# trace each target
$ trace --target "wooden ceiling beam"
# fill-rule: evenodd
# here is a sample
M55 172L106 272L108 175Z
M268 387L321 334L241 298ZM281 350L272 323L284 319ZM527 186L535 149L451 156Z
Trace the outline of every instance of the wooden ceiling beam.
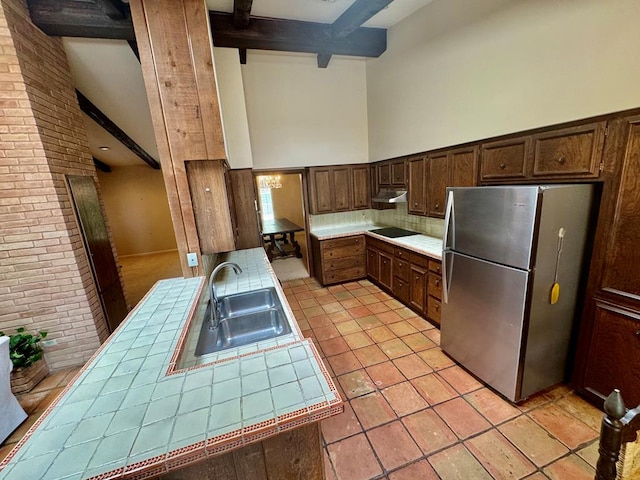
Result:
M357 0L331 25L331 34L334 39L341 39L349 36L359 28L367 21L389 5L394 0ZM328 66L332 53L322 52L318 54L317 63L319 68L325 68Z
M112 121L96 106L77 89L76 93L81 110L91 118L109 133L150 166L155 169L160 169L160 164L122 130Z
M135 40L132 21L128 12L121 18L110 18L103 8L109 0L98 0L98 2L71 0L28 0L28 6L32 22L46 34L52 36L60 36Z
M124 4L119 0L94 0L94 2L100 6L110 19L117 20L126 18L126 9Z
M237 28L243 29L248 27L250 20L250 16L253 0L234 0L234 26Z
M234 24L234 15L228 13L210 12L211 27L214 46L223 47L310 53L327 52L342 55L370 57L379 57L386 49L386 29L376 28L358 28L347 37L343 39L333 39L331 31L333 25L319 23L259 17L252 17L250 25L245 29L235 29Z
M99 170L103 172L107 173L111 172L111 168L109 165L94 157L92 157L93 159L94 166Z

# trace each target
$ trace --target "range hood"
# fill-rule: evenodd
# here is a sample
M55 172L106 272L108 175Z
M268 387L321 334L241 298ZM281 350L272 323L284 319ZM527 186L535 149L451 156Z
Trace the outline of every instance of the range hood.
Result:
M407 203L407 190L394 190L396 189L381 188L375 196L372 197L371 201L378 203Z

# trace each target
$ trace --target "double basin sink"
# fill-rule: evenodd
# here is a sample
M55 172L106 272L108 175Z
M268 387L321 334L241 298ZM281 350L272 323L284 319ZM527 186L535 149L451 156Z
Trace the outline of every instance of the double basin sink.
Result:
M266 340L290 333L291 328L275 288L271 287L226 296L219 298L219 315L220 321L217 328L211 328L210 318L212 305L210 300L206 310L194 355L199 356Z

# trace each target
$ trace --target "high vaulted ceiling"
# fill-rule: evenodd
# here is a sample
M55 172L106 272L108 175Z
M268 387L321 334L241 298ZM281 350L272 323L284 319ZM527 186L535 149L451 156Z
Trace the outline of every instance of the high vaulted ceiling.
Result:
M110 133L91 119L97 117L84 111L92 156L108 166L145 165L140 155L122 143L122 133L146 152L149 157L158 158L140 66L133 54L135 42L127 0L27 0L32 19L45 33L64 37L64 43L76 88L109 120L120 129ZM205 0L211 15L214 45L239 48L241 62L246 61L246 49L254 48L317 53L318 67L328 67L332 55L379 56L386 48L386 28L390 27L431 2L431 0ZM260 22L260 32L266 27L267 35L256 43L252 36L243 33ZM245 25L239 25L237 16L233 16L234 6L250 10L250 17L245 16ZM268 36L270 31L279 41L272 41ZM280 40L283 32L298 32L284 35L285 41Z

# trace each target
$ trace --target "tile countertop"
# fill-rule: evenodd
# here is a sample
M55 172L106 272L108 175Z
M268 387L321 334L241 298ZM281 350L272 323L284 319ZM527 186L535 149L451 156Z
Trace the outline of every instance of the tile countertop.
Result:
M197 313L206 301L206 278L178 278L159 281L138 305L1 463L0 479L64 479L149 478L223 452L229 451L296 427L321 420L343 411L342 401L313 344L303 338L286 300L282 302L294 332L290 335L215 357L208 357L208 363L186 367L180 358L187 351L190 327L197 327ZM262 248L231 252L226 260L237 262L244 272L221 280L218 292L222 295L275 285L281 300L284 296Z
M375 229L388 227L388 225L360 224L344 225L334 227L325 227L313 229L310 233L320 240L324 240L362 234L364 234L416 252L436 259L441 260L443 243L442 239L422 234L409 236L405 237L391 238L372 233L371 230Z

